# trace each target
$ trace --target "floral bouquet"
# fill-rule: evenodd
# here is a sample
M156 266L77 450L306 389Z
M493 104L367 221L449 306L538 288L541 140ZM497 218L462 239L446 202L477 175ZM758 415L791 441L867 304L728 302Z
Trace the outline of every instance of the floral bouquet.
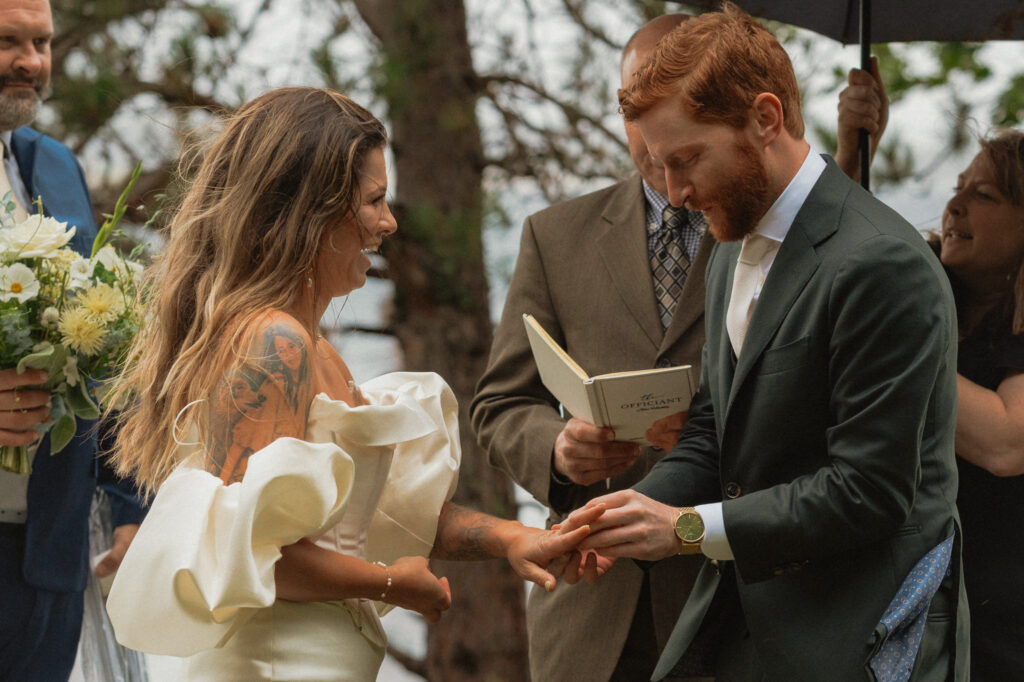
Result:
M50 421L37 427L41 437L49 431L51 455L58 453L70 442L76 431L76 419L97 419L101 410L104 381L116 374L141 323L137 295L141 282L142 266L136 262L141 246L125 256L106 243L126 210L127 196L142 170L137 166L128 184L98 232L89 257L84 257L67 247L77 228L43 215L41 203L37 201L37 213L14 225L10 192L0 200L0 237L0 368L39 369L49 372L49 380L41 387L51 392ZM0 446L0 469L22 474L31 473L31 459L38 442L31 446Z

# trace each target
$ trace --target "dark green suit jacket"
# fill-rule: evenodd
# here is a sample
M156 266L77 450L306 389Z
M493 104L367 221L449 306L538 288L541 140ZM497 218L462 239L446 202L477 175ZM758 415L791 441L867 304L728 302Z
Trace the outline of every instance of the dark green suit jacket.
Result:
M800 210L777 255L753 313L740 358L733 353L725 322L740 242L718 244L707 268L706 340L701 385L679 443L635 489L665 503L681 506L723 500L724 525L735 557L735 586L717 582L709 564L694 590L661 664L668 669L690 642L713 589L733 588L765 673L772 680L871 680L866 664L880 640L875 626L915 562L958 529L954 452L956 329L952 294L940 264L914 227L847 178L829 158L827 167ZM914 679L948 680L967 667L967 623L958 549L952 560L952 572L933 601Z

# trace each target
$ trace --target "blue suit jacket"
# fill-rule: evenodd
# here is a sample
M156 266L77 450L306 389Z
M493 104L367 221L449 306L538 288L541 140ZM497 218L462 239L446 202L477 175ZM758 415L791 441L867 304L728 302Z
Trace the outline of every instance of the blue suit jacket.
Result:
M88 578L88 519L92 495L97 483L96 438L95 421L81 421L73 441L60 453L50 457L48 435L43 441L35 457L28 487L24 576L27 582L39 588L55 591L82 591ZM73 154L66 146L26 126L12 133L11 148L19 167L20 174L31 197L42 197L44 214L76 226L77 230L70 246L83 255L89 255L97 230L88 189L81 168ZM133 487L125 481L104 485L110 494L114 526L140 521L144 513Z

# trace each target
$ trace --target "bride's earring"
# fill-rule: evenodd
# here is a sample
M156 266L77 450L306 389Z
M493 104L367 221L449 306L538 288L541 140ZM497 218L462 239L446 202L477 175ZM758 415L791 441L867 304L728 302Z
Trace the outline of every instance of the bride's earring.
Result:
M307 275L306 280L306 284L307 288L312 288L313 284L312 271L311 269L307 269L306 273Z

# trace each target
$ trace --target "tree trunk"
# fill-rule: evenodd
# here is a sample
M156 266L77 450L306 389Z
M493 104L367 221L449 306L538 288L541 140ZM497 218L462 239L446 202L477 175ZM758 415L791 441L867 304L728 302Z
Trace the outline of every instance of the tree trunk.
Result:
M406 369L438 372L450 383L459 401L463 457L457 503L511 519L517 514L509 481L489 465L470 431L468 409L476 381L484 369L492 335L482 245L482 188L483 152L476 112L479 82L473 69L462 0L356 0L357 7L381 42L381 94L387 104L395 163L395 209L400 230L385 250L389 276L396 283L395 329L404 352ZM528 680L523 584L504 561L482 562L435 562L435 572L449 576L453 595L453 607L428 632L428 679L447 682L493 680Z

